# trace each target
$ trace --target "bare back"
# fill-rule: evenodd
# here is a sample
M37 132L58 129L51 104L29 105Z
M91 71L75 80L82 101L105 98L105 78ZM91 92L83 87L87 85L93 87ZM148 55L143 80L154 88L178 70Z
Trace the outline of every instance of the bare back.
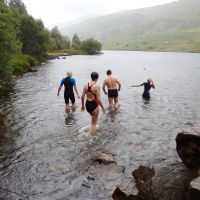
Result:
M108 76L108 78L106 78L104 82L108 89L117 89L118 87L118 81L116 77L112 76Z
M90 82L89 85L91 88L91 92L87 90L90 88L88 88L88 84L87 83L84 87L84 90L86 94L88 102L89 101L91 101L95 99L96 98L98 99L100 95L100 86L97 84L93 82Z

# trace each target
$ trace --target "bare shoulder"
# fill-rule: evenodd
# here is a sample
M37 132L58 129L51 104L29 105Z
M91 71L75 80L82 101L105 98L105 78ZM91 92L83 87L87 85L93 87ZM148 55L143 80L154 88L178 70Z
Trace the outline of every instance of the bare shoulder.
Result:
M99 84L95 84L95 88L98 89L100 89L100 85Z
M88 84L85 84L84 86L84 90L86 90L88 88Z
M118 82L118 78L114 76L113 79L114 81Z
M104 83L107 83L108 82L108 78L107 77L104 81Z

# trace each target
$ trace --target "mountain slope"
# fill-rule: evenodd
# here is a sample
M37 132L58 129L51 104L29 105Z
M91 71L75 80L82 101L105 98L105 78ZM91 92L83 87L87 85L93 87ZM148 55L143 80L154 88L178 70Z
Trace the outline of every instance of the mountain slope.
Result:
M65 34L71 36L76 33L83 39L90 37L97 39L102 42L104 49L142 50L163 51L187 51L200 52L200 0L179 0L179 1L163 5L147 8L127 11L125 12L117 13L88 20L83 22L66 28L61 31Z

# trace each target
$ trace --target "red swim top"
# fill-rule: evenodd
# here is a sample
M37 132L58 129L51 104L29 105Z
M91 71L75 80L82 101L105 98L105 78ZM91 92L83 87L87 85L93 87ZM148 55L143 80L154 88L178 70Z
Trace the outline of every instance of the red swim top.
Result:
M88 92L92 93L95 97L94 101L98 104L99 104L99 102L95 93L91 91L91 89L94 84L93 84L90 86L88 82Z

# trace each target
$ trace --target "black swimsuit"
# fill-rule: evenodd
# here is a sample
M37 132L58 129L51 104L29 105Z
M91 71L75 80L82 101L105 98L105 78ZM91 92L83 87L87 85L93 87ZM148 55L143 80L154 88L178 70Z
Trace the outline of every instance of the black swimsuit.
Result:
M144 90L143 95L142 94L143 99L150 99L150 95L149 90L150 92L151 87L154 87L150 84L148 83L144 83L140 85L143 86L144 86Z
M68 104L69 104L69 98L71 101L73 105L75 102L75 98L73 90L73 84L71 82L70 77L66 77L64 81L65 90L64 91L64 95L65 103Z
M96 94L91 91L91 87L94 85L91 86L90 87L88 82L88 92L92 93L95 97L95 99L91 101L87 100L86 103L86 109L88 113L92 114L94 110L98 107L99 104L97 98L96 99Z

